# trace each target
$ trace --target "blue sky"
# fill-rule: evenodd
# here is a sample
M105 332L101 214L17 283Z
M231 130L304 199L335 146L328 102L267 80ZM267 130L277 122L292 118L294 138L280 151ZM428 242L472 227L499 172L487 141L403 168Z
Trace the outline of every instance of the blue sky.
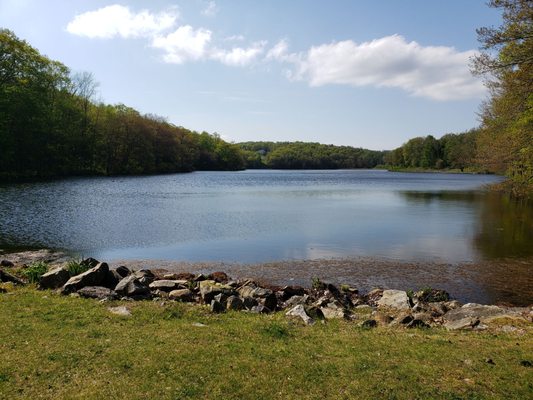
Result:
M74 71L90 71L99 83L98 99L111 103L123 103L141 111L165 116L174 124L201 131L217 132L230 141L266 140L281 141L314 141L378 149L392 149L412 137L463 131L478 125L477 112L486 92L480 80L470 75L467 61L478 49L475 28L501 24L499 12L488 8L483 0L411 1L375 0L302 1L202 0L174 1L0 0L0 26L11 30L45 54L64 63Z

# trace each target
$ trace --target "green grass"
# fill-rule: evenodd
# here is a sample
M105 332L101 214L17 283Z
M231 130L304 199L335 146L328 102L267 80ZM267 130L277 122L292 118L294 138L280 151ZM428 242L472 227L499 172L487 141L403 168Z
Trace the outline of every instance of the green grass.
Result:
M24 288L0 295L0 399L38 398L99 399L105 398L156 399L430 399L532 398L533 392L533 368L520 365L522 360L531 360L533 345L531 326L525 326L527 333L522 335L484 332L452 333L439 329L421 330L361 329L354 323L340 321L306 327L288 321L283 314L258 315L241 312L211 314L206 307L183 304L154 302L123 302L101 303L93 300L60 296L55 293ZM106 309L111 305L125 305L133 312L131 317L114 316ZM490 357L496 365L484 362Z
M90 267L91 266L81 264L81 259L71 259L66 263L65 267L71 276L75 276L87 271Z

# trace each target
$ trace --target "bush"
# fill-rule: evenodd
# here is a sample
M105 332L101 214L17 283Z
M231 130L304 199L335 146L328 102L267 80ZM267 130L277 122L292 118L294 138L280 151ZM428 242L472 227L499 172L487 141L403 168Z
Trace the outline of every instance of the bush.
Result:
M34 262L29 265L21 270L20 274L31 283L35 283L39 282L40 278L44 274L48 271L48 264L44 262L40 261L38 262Z

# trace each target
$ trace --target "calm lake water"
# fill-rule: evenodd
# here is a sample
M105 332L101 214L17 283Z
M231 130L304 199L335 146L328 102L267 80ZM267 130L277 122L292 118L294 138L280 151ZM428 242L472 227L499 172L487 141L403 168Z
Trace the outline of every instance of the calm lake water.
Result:
M50 182L0 186L0 249L48 247L106 259L158 259L162 260L260 262L280 260L362 256L410 261L467 262L504 257L524 257L533 255L533 208L530 204L516 203L498 195L482 192L482 187L502 179L494 176L476 175L397 173L371 170L305 171L248 170L240 172L202 172L145 177L81 178Z

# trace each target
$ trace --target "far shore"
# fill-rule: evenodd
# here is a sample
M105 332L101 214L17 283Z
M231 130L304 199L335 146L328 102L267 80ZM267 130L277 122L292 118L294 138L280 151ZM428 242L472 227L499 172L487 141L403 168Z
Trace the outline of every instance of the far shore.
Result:
M429 287L446 290L454 298L462 302L524 306L533 305L533 258L521 259L505 259L467 263L455 263L399 260L364 257L353 257L349 258L304 260L287 260L253 264L247 264L235 262L200 262L157 260L99 260L107 262L113 268L123 265L135 270L142 269L158 270L164 272L179 272L206 273L222 271L235 278L249 278L273 285L298 285L310 288L313 278L338 285L350 284L364 293L378 287L403 290L416 290ZM28 264L38 261L44 261L53 264L63 263L72 257L64 253L47 250L0 253L0 259L5 259L18 264ZM505 279L497 271L506 270Z

